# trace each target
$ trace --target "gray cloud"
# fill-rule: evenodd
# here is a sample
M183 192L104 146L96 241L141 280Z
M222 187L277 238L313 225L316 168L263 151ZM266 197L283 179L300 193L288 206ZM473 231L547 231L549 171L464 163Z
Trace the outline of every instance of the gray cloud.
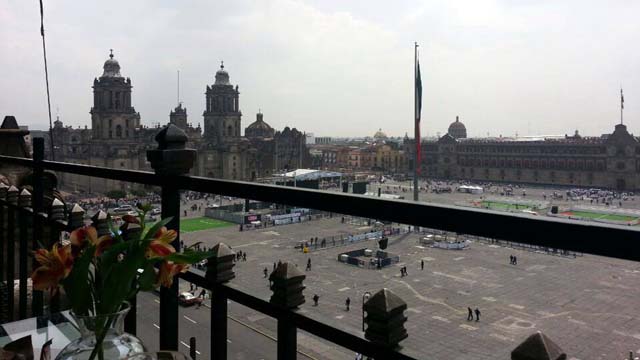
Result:
M349 2L334 0L212 1L103 1L45 1L46 23L53 108L58 106L65 124L88 126L92 79L100 74L109 48L114 48L124 75L132 78L134 88L133 101L145 124L168 121L168 112L176 103L176 69L181 71L181 95L194 124L201 122L205 85L211 84L220 60L224 60L232 82L240 86L244 127L252 121L259 107L263 109L265 120L278 129L288 124L321 135L368 135L381 127L391 135L411 134L413 110L413 40L420 43L424 93L423 134L443 132L456 115L460 115L472 136L524 133L565 134L577 128L584 134L596 135L610 131L619 118L619 85L625 86L626 121L636 134L640 93L640 75L634 70L640 59L640 50L635 46L640 30L635 17L640 11L640 3L628 1L429 1L383 1ZM0 68L4 69L0 87L0 108L3 114L15 114L20 122L35 128L47 127L46 106L37 1L11 1L0 4Z

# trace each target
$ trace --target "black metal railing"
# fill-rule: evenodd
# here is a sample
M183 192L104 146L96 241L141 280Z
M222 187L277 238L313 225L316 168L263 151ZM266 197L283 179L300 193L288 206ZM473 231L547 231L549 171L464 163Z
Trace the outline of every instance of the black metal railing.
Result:
M30 206L21 206L9 196L0 194L0 282L8 279L8 304L10 320L14 317L14 297L12 280L18 279L20 292L18 308L19 317L26 317L28 307L26 294L28 250L43 239L58 240L61 232L69 230L78 224L54 216L43 208L43 174L45 170L157 186L162 188L162 217L174 217L168 228L179 230L180 208L180 191L187 190L316 209L341 214L392 221L398 223L510 241L525 244L630 260L640 261L640 231L633 227L600 224L552 218L507 214L495 211L397 200L383 200L379 198L313 190L191 176L162 176L149 172L107 168L43 160L43 142L37 137L34 141L34 159L0 156L0 165L22 166L33 170ZM286 310L238 289L232 284L219 284L207 280L202 272L194 269L180 276L185 280L212 291L211 322L211 358L226 359L227 349L227 300L231 300L276 319L278 323L278 359L294 359L297 346L296 334L299 329L346 348L379 359L413 359L408 356L290 310ZM176 281L171 289L162 289L160 297L160 345L162 349L178 350L178 286ZM32 315L42 314L44 304L42 292L33 291ZM135 333L135 305L127 321L127 330ZM18 276L15 276L15 239L19 239ZM48 300L50 308L55 311L59 306L55 297Z

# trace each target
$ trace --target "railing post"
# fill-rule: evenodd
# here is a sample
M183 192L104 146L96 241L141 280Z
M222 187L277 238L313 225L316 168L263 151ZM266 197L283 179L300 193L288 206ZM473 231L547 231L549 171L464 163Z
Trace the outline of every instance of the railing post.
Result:
M0 200L3 200L0 204L0 324L9 321L8 314L8 296L6 288L8 287L8 283L4 283L5 277L5 259L6 229L7 224L5 220L6 207L4 206L4 202L6 199L8 186L2 182L0 182Z
M271 303L287 310L284 317L278 317L277 334L277 351L279 360L295 360L297 355L297 330L289 318L290 314L289 311L295 309L306 301L302 292L305 288L303 282L307 276L292 263L285 262L278 265L269 278L272 284L271 289L273 293L270 299Z
M25 188L19 193L18 204L19 209L17 209L19 229L19 319L25 319L27 316L27 303L28 291L27 287L28 267L28 235L30 227L28 224L32 213L31 204L31 193Z
M213 255L207 261L206 279L212 286L211 311L211 330L210 334L211 358L214 360L227 360L227 297L222 289L222 285L235 277L233 270L235 254L225 243L219 243L213 247Z
M190 357L192 360L196 360L196 338L191 336L189 346L190 353Z
M511 360L566 360L568 355L554 342L540 331L538 331L530 336L514 349L511 353Z
M6 209L4 205L0 203L0 282L4 281L5 277L5 263L4 259L5 255L5 251L6 236L5 238L6 226L5 215ZM6 199L8 187L4 182L0 182L0 200L5 201ZM5 299L0 299L1 300Z
M15 206L13 207L9 206L7 210L7 270L7 282L8 304L7 309L9 314L8 315L10 321L14 320L14 304L15 298L14 294L15 274L15 243L16 239L15 222L16 209L19 190L13 185L8 188L6 200L9 204Z
M136 335L137 331L137 295L128 300L130 304L130 310L127 314L125 318L125 331L131 334ZM121 225L120 230L122 232L122 236L125 241L127 241L130 239L139 235L142 229L139 224L125 222L125 223Z
M396 348L401 341L408 337L407 330L403 327L407 319L403 312L407 309L407 304L389 289L384 288L376 293L368 299L364 305L364 310L366 313L365 322L367 326L365 332L365 338L371 341L382 345L389 348Z
M178 183L175 177L189 172L195 160L196 154L195 150L184 148L188 139L184 131L172 124L168 124L156 135L155 139L158 143L158 149L147 151L147 159L157 175L163 179L161 190L161 196L162 218L173 218L166 226L176 231L178 235L172 244L176 251L180 250L179 228L180 212L180 193ZM176 276L170 288L161 287L160 297L160 347L164 350L178 351L178 277Z
M40 248L38 242L42 241L43 235L43 228L44 222L42 217L44 209L44 184L43 180L44 172L42 162L44 158L44 138L33 138L33 158L34 162L32 182L33 189L32 198L32 207L34 215L33 221L32 240L32 249ZM32 316L41 316L43 313L43 292L32 289ZM36 269L38 264L34 256L32 263L32 268Z
M62 229L68 229L68 224L65 212L65 204L59 199L54 197L51 206L48 219L48 223L45 228L48 232L44 238L44 239L48 239L44 244L48 249L55 243L59 242ZM48 313L55 313L60 311L59 297L58 292L49 298L49 306ZM79 216L84 217L83 212Z

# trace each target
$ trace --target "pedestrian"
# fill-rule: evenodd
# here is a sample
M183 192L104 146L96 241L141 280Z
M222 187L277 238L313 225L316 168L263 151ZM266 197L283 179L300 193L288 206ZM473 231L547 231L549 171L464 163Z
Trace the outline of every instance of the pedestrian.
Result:
M309 258L307 262L306 269L306 271L310 271L311 269L311 259Z
M187 215L187 210L184 210L184 217L188 216Z
M476 320L477 323L479 320L480 314L481 314L479 309L477 307L475 310Z
M424 260L421 260L421 270L424 270Z
M513 256L513 264L516 265L517 265L517 257L515 256Z
M345 302L346 306L346 311L349 311L350 309L350 303L351 301L349 297L348 296Z
M515 257L512 255L510 255L510 263L512 266L514 262L513 258Z
M243 252L242 258L243 256L243 261L247 262L245 261L247 261L247 257L246 252Z
M267 278L268 274L268 270L265 266L264 270L263 268L264 278Z
M406 265L405 267L404 265L404 276L408 276L407 269Z
M314 306L318 306L319 296L316 294L314 294L313 299L312 297L314 304Z
M467 321L472 321L473 319L473 311L469 306L468 309L468 314Z

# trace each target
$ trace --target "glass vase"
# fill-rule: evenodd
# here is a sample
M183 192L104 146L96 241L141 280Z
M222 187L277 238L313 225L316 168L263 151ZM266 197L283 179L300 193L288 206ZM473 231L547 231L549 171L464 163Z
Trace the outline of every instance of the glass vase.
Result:
M147 351L141 340L130 334L124 332L124 319L130 308L129 303L125 303L122 310L117 313L92 316L80 316L71 311L70 313L77 325L81 336L67 345L57 356L55 360L85 360L126 359L134 354L141 353ZM99 339L103 337L101 346L99 346Z

